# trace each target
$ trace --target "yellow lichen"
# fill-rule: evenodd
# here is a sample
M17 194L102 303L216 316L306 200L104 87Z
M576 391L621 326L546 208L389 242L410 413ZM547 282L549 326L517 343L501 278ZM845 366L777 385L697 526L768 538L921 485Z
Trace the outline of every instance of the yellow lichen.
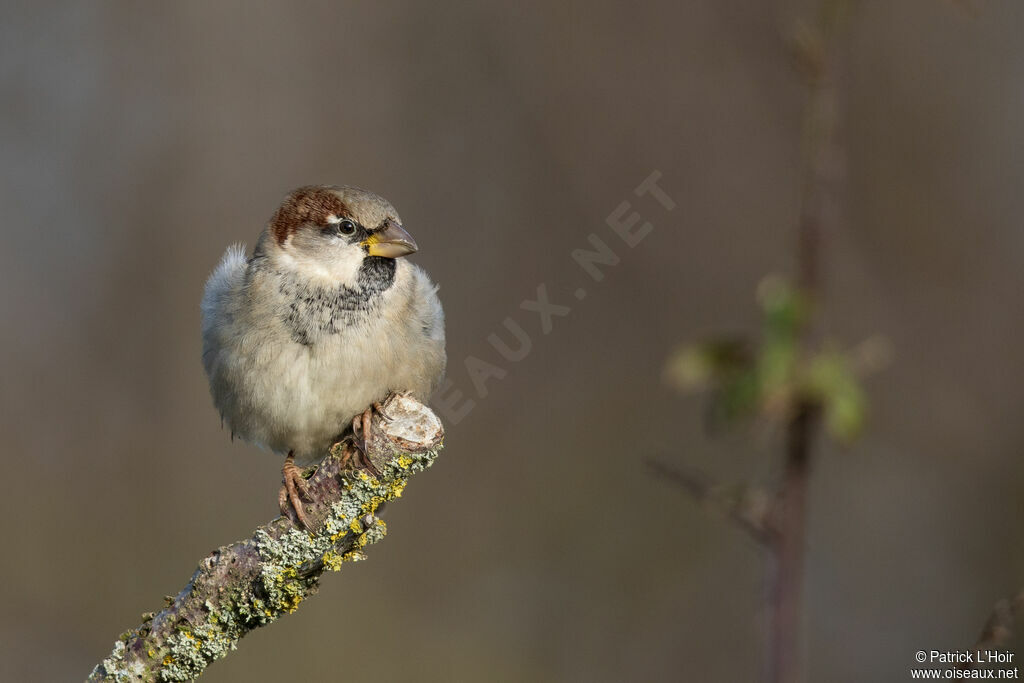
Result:
M333 571L340 571L343 559L336 551L332 550L324 554L322 560L326 569Z
M396 461L399 467L403 469L408 469L414 462L412 458L406 455L403 455L398 457Z

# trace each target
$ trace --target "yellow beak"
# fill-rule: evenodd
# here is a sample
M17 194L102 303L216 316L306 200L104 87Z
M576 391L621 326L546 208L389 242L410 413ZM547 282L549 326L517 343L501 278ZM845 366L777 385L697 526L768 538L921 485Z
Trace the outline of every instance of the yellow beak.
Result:
M396 258L416 252L418 248L412 237L396 222L387 219L382 229L376 231L362 243L370 255L391 258Z

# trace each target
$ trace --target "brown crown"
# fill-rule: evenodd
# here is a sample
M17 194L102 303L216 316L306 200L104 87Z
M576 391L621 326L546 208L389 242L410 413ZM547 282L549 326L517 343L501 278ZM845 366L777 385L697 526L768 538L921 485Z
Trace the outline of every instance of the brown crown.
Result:
M282 244L304 224L325 225L327 216L332 214L339 216L348 215L348 210L345 204L337 195L333 186L305 186L295 190L287 196L271 220L270 229L278 244Z

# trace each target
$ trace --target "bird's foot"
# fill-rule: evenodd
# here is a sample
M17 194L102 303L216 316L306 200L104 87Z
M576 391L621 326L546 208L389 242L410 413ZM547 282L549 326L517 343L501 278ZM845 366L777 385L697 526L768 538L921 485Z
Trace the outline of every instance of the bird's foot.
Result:
M340 464L343 470L353 471L361 469L365 470L376 477L382 476L380 472L368 457L365 445L361 444L359 439L350 433L341 442Z
M374 438L372 423L375 412L385 421L389 420L385 410L390 397L383 402L375 402L362 413L355 416L352 423L352 434L343 453L343 464L360 467L379 477L380 473L368 457Z
M392 418L388 415L387 410L388 406L395 400L399 398L413 398L412 393L408 391L398 391L389 393L387 397L382 402L375 402L372 404L375 411L380 414L383 420L387 422L390 422Z
M347 469L365 469L375 476L380 476L380 472L373 464L368 456L374 437L372 426L374 414L379 415L382 420L388 423L391 419L387 412L387 408L394 399L401 396L410 396L409 392L392 392L382 401L375 401L362 413L356 415L352 422L352 432L343 442L341 457L343 467Z
M353 417L352 424L352 441L353 445L365 454L368 448L368 444L372 438L372 418L375 408L372 404L364 412Z
M286 517L292 517L292 513L301 526L307 530L313 531L313 527L304 510L303 499L309 502L313 501L303 474L303 469L294 464L294 453L289 453L282 468L282 486L279 492L279 505L282 515Z
M372 419L375 412L385 422L390 422L391 418L387 412L387 408L397 397L408 397L412 395L408 392L403 391L399 392L392 392L382 401L375 401L362 413L353 417L352 428L357 445L365 454L369 440L372 436Z
M373 467L366 456L368 452L373 439L372 421L374 413L380 414L382 418L387 419L384 412L384 409L380 402L375 402L362 413L355 416L352 422L352 442L355 448L359 450L363 457L364 463L370 465L369 469Z

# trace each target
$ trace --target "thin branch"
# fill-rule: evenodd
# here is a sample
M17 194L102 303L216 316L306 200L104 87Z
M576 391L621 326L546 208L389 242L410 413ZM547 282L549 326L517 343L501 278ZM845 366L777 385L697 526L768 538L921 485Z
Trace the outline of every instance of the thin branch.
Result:
M799 655L800 594L803 580L804 544L807 510L807 497L811 460L811 444L819 422L818 409L812 405L801 405L788 425L788 438L785 470L778 499L773 512L773 525L777 530L777 551L770 583L771 633L772 637L767 676L768 681L786 683L799 681L801 669Z
M744 491L737 495L729 495L727 487L714 481L704 472L677 464L669 464L653 459L649 459L645 462L655 475L676 485L696 501L713 509L726 517L761 545L771 547L775 539L775 534L769 523L769 507L767 496L758 495L758 491Z
M317 592L321 575L327 570L338 571L345 562L363 559L362 548L383 538L386 528L379 515L385 502L399 497L410 476L432 465L443 438L443 427L434 413L411 397L399 396L385 403L382 415L374 417L367 455L381 477L343 469L338 447L322 461L308 481L311 500L304 507L317 530L313 532L301 531L290 520L281 516L256 529L250 538L220 548L202 560L186 587L157 614L143 614L143 623L120 636L112 653L94 669L88 681L188 681L200 676L211 662L229 654L245 634L296 610L301 602Z
M797 56L803 68L809 90L804 122L803 177L796 246L797 282L803 295L813 308L818 306L822 284L822 244L829 217L830 188L837 154L835 137L839 105L835 82L834 55L835 44L851 9L851 0L821 0L817 25L797 36ZM769 586L770 610L770 638L766 678L771 683L796 683L801 680L800 619L809 478L813 458L812 446L820 421L820 407L809 400L798 400L787 423L787 444L784 471L774 515L778 538L778 548ZM801 333L801 351L807 351L814 328L808 321Z

